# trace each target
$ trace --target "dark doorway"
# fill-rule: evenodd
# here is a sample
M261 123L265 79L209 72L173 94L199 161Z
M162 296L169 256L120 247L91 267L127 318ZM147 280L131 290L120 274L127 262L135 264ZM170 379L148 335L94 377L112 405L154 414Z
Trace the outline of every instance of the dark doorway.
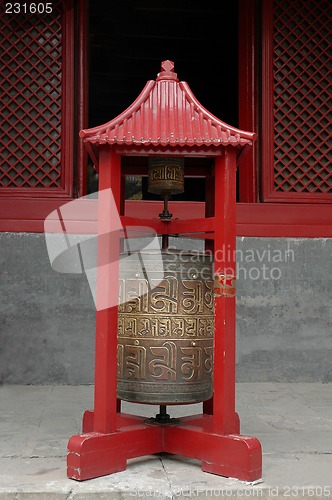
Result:
M179 80L187 81L198 100L211 112L230 125L237 126L238 122L238 11L237 1L227 2L205 2L194 0L181 1L177 0L158 1L154 0L136 0L119 1L100 0L90 3L89 22L90 63L89 68L89 127L97 126L114 118L130 105L139 94L148 80L155 79L163 60L169 59L174 61ZM202 193L197 188L197 199L201 199Z
M237 107L238 53L237 2L213 2L169 0L165 1L147 0L136 0L119 1L100 0L90 3L90 66L89 71L90 83L90 127L99 125L112 119L130 105L143 88L147 80L155 78L160 69L161 60L173 59L179 79L187 81L199 101L210 111L227 123L237 126Z

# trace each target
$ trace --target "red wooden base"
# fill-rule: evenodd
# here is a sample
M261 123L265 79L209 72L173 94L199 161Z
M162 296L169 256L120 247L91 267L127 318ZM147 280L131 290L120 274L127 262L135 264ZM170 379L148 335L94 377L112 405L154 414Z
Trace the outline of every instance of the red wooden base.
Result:
M121 413L117 414L117 431L109 434L104 434L93 432L93 412L86 412L83 421L83 434L74 436L69 440L67 461L69 478L77 480L84 480L102 476L125 470L127 459L163 452L180 455L201 460L203 471L228 477L233 477L247 481L253 481L261 478L262 472L262 452L260 443L256 438L244 436L238 434L220 435L214 431L214 425L213 416L204 414L181 418L177 425L155 425L148 422L145 418Z

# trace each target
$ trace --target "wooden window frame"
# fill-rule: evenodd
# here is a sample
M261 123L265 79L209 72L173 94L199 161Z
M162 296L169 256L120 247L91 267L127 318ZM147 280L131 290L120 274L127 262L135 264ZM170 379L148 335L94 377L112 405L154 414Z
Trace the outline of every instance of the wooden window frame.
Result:
M271 237L332 237L332 203L285 203L271 201L263 203L262 191L259 187L260 182L266 182L266 170L261 174L262 158L271 152L271 116L273 108L270 68L272 63L267 59L271 49L272 33L267 28L262 30L263 37L261 41L260 22L256 12L264 5L265 16L271 15L272 0L239 0L239 127L244 130L258 132L258 140L254 147L242 158L239 173L239 191L240 201L237 205L237 235L242 236ZM86 170L87 158L82 142L77 139L79 130L87 127L87 96L88 92L87 63L88 46L87 23L88 14L86 0L70 0L65 2L66 8L65 14L66 58L64 113L64 129L67 133L65 155L68 167L65 188L61 194L54 196L43 196L35 195L31 197L10 193L0 198L0 231L21 232L44 232L44 218L52 211L75 197L86 195ZM135 215L149 216L150 205L143 202L128 202L128 210L134 210ZM74 36L75 14L78 20L76 35L76 61L74 61L75 34ZM76 62L76 78L74 72L74 63ZM195 213L191 210L190 215L194 217Z
M327 203L332 203L332 193L327 193L289 192L278 192L275 188L274 159L275 155L274 112L274 41L273 33L274 29L274 0L264 0L262 3L262 105L262 152L261 156L262 172L261 185L262 183L261 196L263 202L310 203L314 204Z
M240 201L237 205L237 214L238 235L247 236L292 237L332 237L332 204L325 201L318 203L302 196L297 199L297 203L289 202L289 198L267 196L271 180L271 165L273 165L273 75L272 59L273 49L273 0L239 0L239 66L240 70L239 121L240 129L258 132L258 140L252 151L246 155L240 168ZM257 188L260 183L261 189Z
M62 68L62 96L61 119L61 187L54 189L41 188L37 189L31 188L24 189L16 188L1 189L0 198L0 231L17 232L43 232L45 219L49 213L78 196L86 195L86 169L87 157L82 144L77 138L79 129L87 127L87 65L87 13L85 0L63 0L62 37L63 37L62 50L63 63ZM77 55L75 58L75 45Z

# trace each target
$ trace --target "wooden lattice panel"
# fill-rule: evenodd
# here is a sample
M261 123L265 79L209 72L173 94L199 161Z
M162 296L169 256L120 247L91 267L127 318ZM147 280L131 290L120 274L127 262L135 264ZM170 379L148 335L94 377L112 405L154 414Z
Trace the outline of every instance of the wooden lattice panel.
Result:
M52 14L12 14L2 15L0 22L2 59L3 63L0 90L2 95L1 150L0 188L34 189L57 188L61 187L61 137L62 97L62 21L61 2L52 2Z
M273 63L274 85L274 191L286 193L309 193L315 196L332 192L332 169L329 157L328 136L330 99L331 91L329 87L329 36L330 2L311 0L275 0L274 5L274 59Z

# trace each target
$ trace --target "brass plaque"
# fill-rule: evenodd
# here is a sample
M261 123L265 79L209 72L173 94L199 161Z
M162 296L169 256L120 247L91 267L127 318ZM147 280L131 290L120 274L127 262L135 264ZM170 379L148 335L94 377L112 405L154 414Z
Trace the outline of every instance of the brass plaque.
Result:
M215 296L217 296L234 297L236 293L236 277L232 275L223 275L219 274L214 276L214 292Z

